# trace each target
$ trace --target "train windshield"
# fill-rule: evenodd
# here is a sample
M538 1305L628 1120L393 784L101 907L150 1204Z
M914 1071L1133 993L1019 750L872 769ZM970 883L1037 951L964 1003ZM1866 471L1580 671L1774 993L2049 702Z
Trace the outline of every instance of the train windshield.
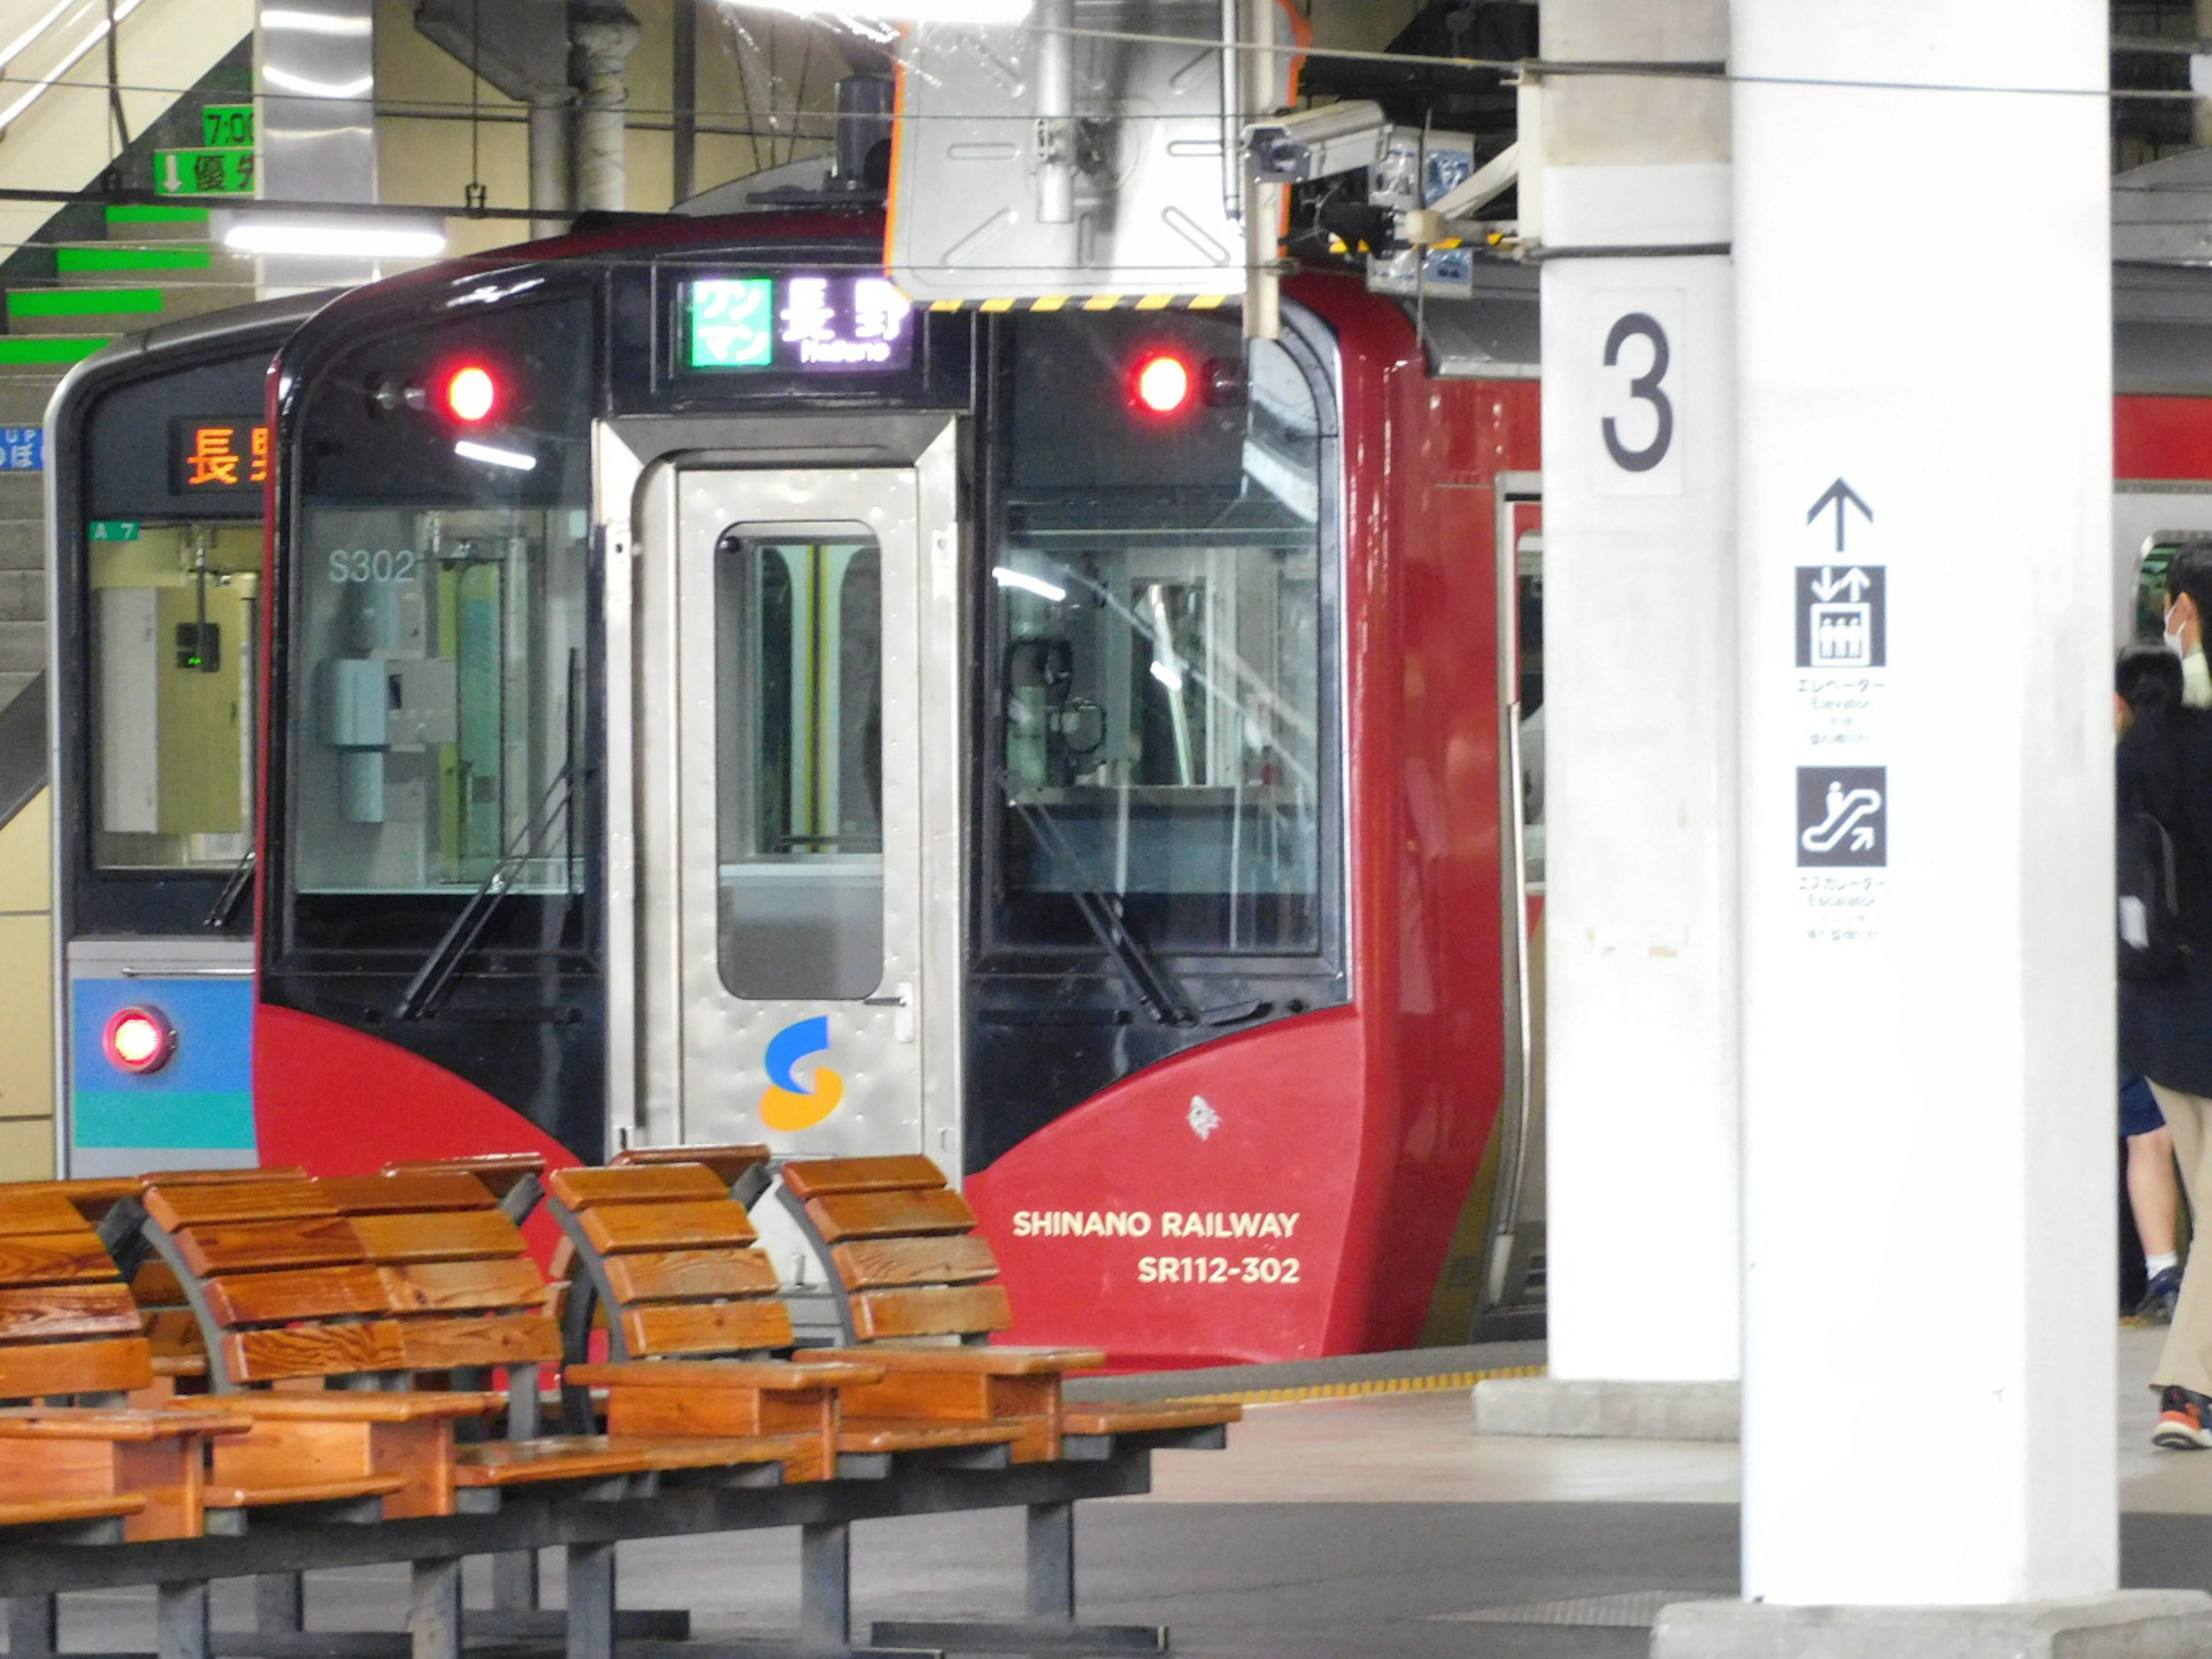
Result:
M1102 898L1136 948L1196 953L1307 954L1321 949L1328 754L1323 641L1334 586L1322 569L1318 397L1305 369L1282 344L1243 342L1232 320L1139 315L1021 318L1012 376L1013 445L988 597L998 689L993 758L1000 809L994 916L1001 944L1084 946L1099 931Z
M365 343L319 380L303 418L304 477L289 613L289 869L291 943L299 947L439 951L459 926L475 930L467 943L569 951L586 945L586 804L592 763L585 707L590 622L587 438L590 408L590 308L580 297L511 307Z

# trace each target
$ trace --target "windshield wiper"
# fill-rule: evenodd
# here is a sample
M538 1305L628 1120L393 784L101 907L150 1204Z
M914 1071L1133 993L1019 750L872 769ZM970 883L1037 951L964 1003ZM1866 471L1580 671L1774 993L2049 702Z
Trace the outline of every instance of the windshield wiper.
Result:
M549 785L537 814L513 837L491 869L422 963L395 1009L394 1018L412 1021L435 1011L507 895L513 890L517 874L526 862L541 856L544 836L556 814L565 817L574 799L576 772L573 762L565 763Z
M563 819L565 844L569 848L570 892L575 891L575 837L569 817L580 771L578 759L582 683L580 655L572 647L568 664L568 712L562 764L547 786L532 817L512 837L490 870L418 969L395 1009L395 1018L410 1022L435 1011L508 892L525 862L542 856L544 837L556 813Z
M1088 885L1072 890L1070 894L1087 926L1121 971L1138 1001L1158 1024L1178 1027L1197 1024L1200 1016L1170 970L1130 928L1122 913L1120 896ZM1042 807L1017 799L1011 779L1002 775L1000 783L1006 801L1048 854L1087 878L1087 867L1057 821Z
M232 920L241 900L250 889L256 864L256 850L250 846L234 866L202 923L204 931L216 931L226 927Z

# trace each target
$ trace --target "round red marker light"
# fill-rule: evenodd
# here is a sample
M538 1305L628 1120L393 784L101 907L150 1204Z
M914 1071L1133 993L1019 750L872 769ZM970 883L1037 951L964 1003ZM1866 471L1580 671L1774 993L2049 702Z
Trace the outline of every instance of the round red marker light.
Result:
M1190 368L1179 357L1167 354L1158 354L1146 358L1138 368L1133 382L1136 400L1142 408L1156 415L1171 415L1182 410L1189 400L1194 385Z
M480 422L491 413L497 401L498 387L492 375L483 368L472 365L456 369L448 378L444 387L444 401L448 410L455 419L466 423Z
M177 1033L168 1019L156 1008L133 1006L117 1012L107 1023L103 1034L103 1048L111 1062L123 1071L142 1075L158 1072L173 1057L177 1044Z

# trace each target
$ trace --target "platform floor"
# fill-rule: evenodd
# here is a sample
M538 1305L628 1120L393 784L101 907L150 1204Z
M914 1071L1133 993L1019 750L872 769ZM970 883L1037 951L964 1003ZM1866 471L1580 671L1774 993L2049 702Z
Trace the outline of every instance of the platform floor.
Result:
M1651 1614L1667 1601L1736 1590L1736 1450L1732 1445L1475 1439L1466 1389L1254 1407L1224 1453L1161 1456L1152 1497L1087 1506L1081 1516L1082 1599L1089 1616L1171 1624L1177 1653L1198 1659L1622 1659L1644 1653ZM2124 1583L2212 1589L2212 1455L2159 1453L2148 1445L2151 1399L2144 1385L2160 1334L2124 1330L2114 1415L2122 1474ZM1010 1611L1018 1597L1018 1518L1000 1514L865 1523L855 1531L856 1590L864 1616L928 1616ZM796 1538L768 1534L625 1546L621 1569L626 1604L692 1607L700 1634L772 1632L794 1615L797 1574ZM310 1591L311 1620L319 1626L398 1628L406 1597L398 1569L316 1575ZM135 1592L69 1598L64 1638L77 1648L140 1649L151 1643L151 1595ZM246 1622L244 1587L222 1587L217 1613Z

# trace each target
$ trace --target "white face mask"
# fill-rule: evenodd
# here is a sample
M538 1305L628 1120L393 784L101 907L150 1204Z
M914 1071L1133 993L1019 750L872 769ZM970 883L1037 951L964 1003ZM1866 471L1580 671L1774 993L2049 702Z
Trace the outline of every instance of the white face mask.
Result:
M2183 637L2179 631L2169 627L2163 634L2163 641L2166 649L2177 657L2185 656Z

